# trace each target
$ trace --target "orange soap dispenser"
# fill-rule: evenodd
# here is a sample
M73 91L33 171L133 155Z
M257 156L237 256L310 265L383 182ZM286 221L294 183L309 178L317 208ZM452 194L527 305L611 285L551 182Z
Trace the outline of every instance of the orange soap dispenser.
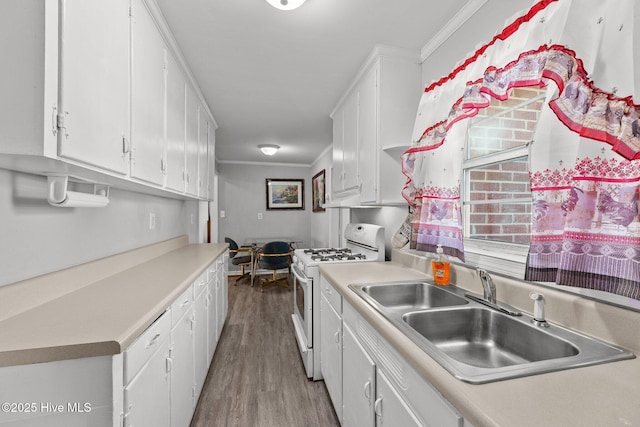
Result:
M435 284L440 285L449 285L450 281L450 263L444 260L442 244L438 244L437 247L436 252L438 255L438 259L431 262L432 266L432 272L434 279Z

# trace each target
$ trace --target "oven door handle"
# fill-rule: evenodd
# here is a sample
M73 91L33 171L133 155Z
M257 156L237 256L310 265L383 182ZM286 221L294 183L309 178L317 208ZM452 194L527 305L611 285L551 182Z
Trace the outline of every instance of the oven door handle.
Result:
M297 280L301 283L301 284L306 286L308 283L312 281L312 278L307 277L304 273L301 272L296 264L292 264L292 271Z

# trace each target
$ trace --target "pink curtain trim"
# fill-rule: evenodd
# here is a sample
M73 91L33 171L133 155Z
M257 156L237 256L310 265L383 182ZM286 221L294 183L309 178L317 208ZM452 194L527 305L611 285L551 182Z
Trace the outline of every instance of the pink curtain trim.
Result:
M542 0L532 6L526 14L518 18L513 22L504 28L500 33L493 37L491 41L482 46L470 57L465 60L462 64L447 75L425 88L424 92L429 92L435 88L444 84L449 81L454 79L458 74L466 69L469 65L474 63L487 49L499 40L504 41L512 35L519 29L521 25L530 21L541 11L551 4L559 0Z

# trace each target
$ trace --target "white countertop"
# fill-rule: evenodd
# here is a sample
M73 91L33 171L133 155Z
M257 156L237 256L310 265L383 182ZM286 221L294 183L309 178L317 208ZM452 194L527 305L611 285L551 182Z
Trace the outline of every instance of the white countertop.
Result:
M346 286L352 283L366 283L403 280L424 279L429 277L420 271L394 262L380 263L363 263L335 264L321 265L321 272L356 310L401 353L417 372L433 385L476 427L487 426L518 427L585 426L640 426L640 358L477 385L465 383L455 378ZM598 308L590 313L591 318L580 320L581 331L625 347L639 355L640 314L594 302L589 300L585 305ZM566 297L571 311L584 318L583 301ZM553 300L553 292L545 289L544 293L550 306L556 303L555 313L564 302L561 295L558 301ZM499 286L497 295L518 294L517 290L506 291ZM619 332L621 343L615 339Z
M0 367L122 353L130 343L170 306L173 301L217 258L226 250L227 244L187 244L183 238L156 245L165 247L158 252L157 248L135 251L0 288L0 306L10 307L12 312L0 318ZM40 296L41 300L35 302L26 295Z

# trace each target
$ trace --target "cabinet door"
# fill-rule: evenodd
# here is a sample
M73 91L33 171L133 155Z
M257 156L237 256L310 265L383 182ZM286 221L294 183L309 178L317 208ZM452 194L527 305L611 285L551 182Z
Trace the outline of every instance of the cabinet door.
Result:
M170 423L170 409L169 375L167 367L169 352L168 339L161 346L140 371L126 386L124 390L125 426L141 426L168 427Z
M207 343L208 359L210 363L214 355L218 340L217 333L217 318L216 295L216 280L215 275L209 283L207 294Z
M345 101L344 110L344 126L343 157L343 171L344 175L343 182L343 190L349 190L357 187L358 183L358 166L357 162L358 136L358 109L359 97L358 93L354 91Z
M321 295L321 369L325 384L330 396L336 412L338 419L342 420L342 322L341 316L336 312L330 304L325 295Z
M185 191L185 98L186 83L184 76L178 64L172 54L167 53L166 84L166 95L167 99L166 114L166 186L171 189L182 192Z
M198 114L199 103L194 90L190 85L187 85L186 98L186 138L185 142L186 162L186 193L193 195L197 195L198 191Z
M357 340L355 336L348 326L344 324L343 329L343 427L360 427L375 426L374 404L376 392L376 365Z
M343 157L344 125L344 106L342 108L336 111L333 116L333 156L332 167L331 186L332 194L341 191L343 187Z
M198 123L199 127L198 138L198 186L197 193L200 198L207 198L208 194L208 180L209 174L208 167L209 169L208 156L208 144L209 122L208 116L204 108L201 104L198 109Z
M211 201L215 200L216 195L217 191L216 187L217 183L216 179L215 158L215 132L214 128L211 123L209 126L208 139L208 199Z
M59 155L74 160L124 175L128 173L130 99L129 92L129 55L130 49L129 0L65 0L61 5L60 73L59 112L64 119L63 128L59 132Z
M160 33L142 0L132 0L132 50L131 54L132 66L132 93L131 142L132 146L131 165L131 177L157 184L162 185L164 176L164 149L165 95L165 74L166 48Z
M226 318L228 306L227 297L228 293L227 292L228 283L224 266L222 260L218 260L216 286L216 314L217 312L216 339L219 340L224 324Z
M376 386L377 390L375 403L376 423L377 427L397 426L410 427L414 426L419 427L422 425L383 373L378 368L377 373L377 382Z
M377 139L378 135L377 104L377 66L373 66L364 76L359 86L359 106L358 151L358 164L360 192L360 200L363 202L375 202L377 198L377 164L378 148Z
M171 365L171 387L170 391L171 399L171 426L184 426L188 425L193 414L194 404L193 388L194 384L194 351L193 318L193 307L191 307L181 318L174 327L171 333L171 347L170 351Z
M203 386L208 370L209 365L207 333L208 333L208 323L206 307L206 297L207 293L204 291L196 298L194 306L194 358L195 380L195 395L198 397Z

